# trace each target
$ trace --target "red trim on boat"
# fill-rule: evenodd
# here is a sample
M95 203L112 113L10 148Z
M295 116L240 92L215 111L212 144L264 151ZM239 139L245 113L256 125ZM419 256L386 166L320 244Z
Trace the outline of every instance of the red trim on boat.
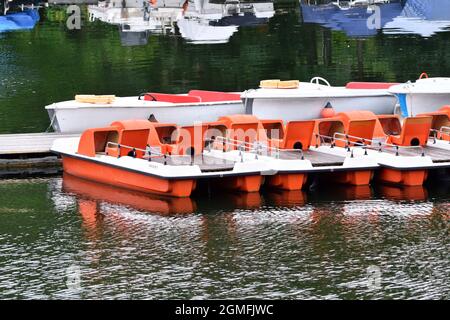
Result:
M192 90L187 94L190 96L194 96L199 97L201 98L201 102L209 102L228 101L237 101L241 100L240 94L221 92L214 91L196 90Z
M387 89L394 85L399 84L397 83L393 83L375 82L348 82L346 86L347 89Z

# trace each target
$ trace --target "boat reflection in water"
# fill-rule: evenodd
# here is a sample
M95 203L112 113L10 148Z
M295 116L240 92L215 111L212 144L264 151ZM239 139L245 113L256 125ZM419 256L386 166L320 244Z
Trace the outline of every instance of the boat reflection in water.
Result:
M369 1L359 1L359 5L342 8L342 7L331 1L327 4L315 5L316 1L301 0L302 19L304 23L316 23L333 30L345 32L348 37L368 37L376 35L381 28L385 34L417 34L423 37L429 37L440 31L446 31L450 24L450 8L448 0L408 0L404 1L392 0L369 5Z
M264 24L275 14L272 1L258 2L241 2L237 0L229 0L219 3L212 3L208 0L168 0L143 2L130 3L123 5L121 0L100 1L97 5L88 5L89 21L99 20L111 24L118 25L121 38L121 42L123 46L146 45L150 34L177 34L177 25L180 35L190 43L204 43L211 44L228 42L231 36L238 30L239 26L254 26Z
M422 186L411 186L399 187L387 185L379 185L377 189L382 197L390 200L399 201L403 200L410 201L425 201L428 197L428 193L426 188Z
M295 191L271 190L266 192L264 196L266 203L276 206L283 207L292 207L301 206L305 205L307 200L307 196L306 192L302 191Z
M223 3L211 3L210 0L194 0L186 3L185 10L181 19L177 21L181 36L192 43L224 43L228 42L231 36L237 31L239 26L253 26L267 23L274 14L273 2L241 2L237 0L227 0Z
M183 9L182 7L183 1L172 0L166 7L166 1L162 1L162 6L159 8L157 4L153 5L151 1L124 2L116 0L99 1L97 5L88 5L88 12L90 22L97 20L118 26L122 45L124 46L147 45L149 34L166 34L175 32L175 22L181 17Z
M68 174L63 174L63 191L67 193L73 193L79 198L79 204L83 203L80 210L84 218L91 220L98 216L101 212L99 204L102 202L106 202L110 204L116 204L129 207L136 210L163 215L180 214L187 214L195 212L197 206L194 200L190 198L160 197L127 190L78 178ZM86 205L90 201L94 201L97 205Z
M389 34L416 34L425 37L430 37L439 32L448 31L448 27L450 27L450 4L448 0L435 0L431 1L427 0L407 0L400 14L390 22L385 25L384 33Z
M382 3L370 5L368 4L342 8L334 3L330 3L321 5L311 5L311 1L307 1L301 0L301 6L302 18L304 23L313 23L318 24L336 31L341 31L350 37L367 37L376 35L379 29L383 28L385 24L391 21L401 13L402 7L399 2ZM378 22L374 18L379 18Z
M0 33L5 32L11 31L26 30L30 30L34 28L37 23L40 19L38 11L34 9L27 9L20 12L10 12L3 16L0 16Z

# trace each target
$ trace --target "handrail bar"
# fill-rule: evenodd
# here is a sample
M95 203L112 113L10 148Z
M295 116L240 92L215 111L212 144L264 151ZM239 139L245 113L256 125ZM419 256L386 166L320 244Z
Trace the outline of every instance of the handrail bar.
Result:
M408 149L412 149L419 150L421 154L421 156L425 156L424 148L421 146L400 146L380 141L374 141L374 140L345 134L341 133L334 133L332 137L323 135L316 134L316 146L318 146L317 139L324 138L330 139L332 147L334 147L335 141L341 141L345 143L345 147L350 151L350 146L357 147L361 147L365 150L369 149L376 150L382 152L384 148L394 148L396 152L396 156L398 156L400 151ZM354 139L358 139L361 141L350 141L349 138ZM336 137L341 136L345 137L345 139ZM369 142L371 144L366 144L365 142ZM324 141L323 139L319 141ZM367 151L364 152L367 154Z
M258 150L254 150L254 143L265 142L257 140L253 143L251 143L244 141L233 139L226 137L218 136L213 139L209 139L212 141L216 140L220 143L227 145L235 146L239 148L246 147L250 150L239 150L242 151L246 151L246 152L259 154L260 148L262 148L272 152L275 151L277 156L281 153L286 152L294 152L299 153L302 159L304 159L304 155L303 150L299 149L283 149L260 144L257 145ZM268 156L273 156L272 154L268 154Z
M333 134L333 138L336 139L336 136L344 136L348 142L352 143L353 144L364 145L368 147L369 148L378 146L379 147L390 147L403 150L406 149L417 149L423 152L423 147L419 145L420 146L401 146L387 143L387 142L378 141L374 141L374 140L345 134L337 132ZM364 142L366 141L372 143L370 144L359 143L358 141L354 142L352 141L348 141L348 138L361 140Z
M117 143L108 141L107 143L107 147L109 147L109 145L113 145L118 147L123 148L130 150L140 151L144 152L144 155L147 155L146 158L152 157L150 158L169 157L190 157L190 155L182 155L164 154L160 152L150 150L151 146L147 146L150 148L144 149Z

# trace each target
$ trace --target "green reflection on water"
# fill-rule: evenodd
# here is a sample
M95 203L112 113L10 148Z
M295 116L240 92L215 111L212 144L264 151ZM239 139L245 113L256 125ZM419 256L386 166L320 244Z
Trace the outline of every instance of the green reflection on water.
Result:
M343 33L330 30L314 24L302 24L300 9L296 1L275 3L276 15L265 25L239 28L227 44L193 45L178 36L149 35L148 45L132 47L121 47L118 27L104 23L84 21L81 30L69 31L65 26L64 17L41 10L41 20L34 30L0 34L0 132L28 132L45 130L49 122L43 106L53 102L71 99L78 93L136 95L144 91L183 92L194 88L235 91L256 87L261 79L274 78L309 80L313 76L325 76L332 84L341 85L349 81L404 81L416 78L424 70L433 76L444 76L449 74L450 47L449 33L440 33L430 38L421 38L413 35L391 36L380 33L373 37L362 39L349 38Z

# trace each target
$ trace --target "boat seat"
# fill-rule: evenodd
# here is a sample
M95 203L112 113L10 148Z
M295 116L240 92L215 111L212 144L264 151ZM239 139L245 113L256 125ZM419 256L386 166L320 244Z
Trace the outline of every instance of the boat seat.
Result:
M387 89L394 85L398 84L397 83L393 83L375 82L348 82L346 86L347 89Z
M344 124L342 120L334 118L328 118L326 119L321 119L315 120L315 124L314 133L311 140L311 145L319 145L323 143L332 143L335 133L340 133L345 134L345 129ZM318 135L320 137L318 140Z
M423 146L427 144L428 138L432 123L432 117L428 116L419 116L415 117L409 117L404 120L403 127L400 135L395 135L389 136L388 142L395 145L402 146Z
M205 144L204 139L206 131L208 128L208 124L201 125L183 126L176 129L175 136L175 142L167 146L171 154L184 155L189 155L193 156L202 154Z
M283 121L281 120L260 120L260 123L264 131L269 144L272 147L279 148L283 148L284 128Z
M191 90L188 92L188 96L193 96L201 98L201 102L209 102L228 101L237 101L241 100L240 94L213 91L197 90Z
M183 95L172 94L156 93L146 93L144 96L144 100L149 101L158 101L162 102L179 103L198 103L202 101L201 97L188 95L189 96Z
M288 149L295 149L308 150L311 144L311 142L315 125L315 121L313 120L305 121L291 121L287 123L286 128L285 136L283 140L283 148Z
M400 135L402 129L400 117L397 115L377 115L378 119L382 127L383 131L386 136L395 135Z
M263 136L261 131L265 130L260 130L259 123L257 122L251 122L247 123L241 122L243 123L232 123L228 135L230 139L235 140L246 143L246 150L248 150L251 144L255 143L255 141L267 141L265 131ZM231 149L237 149L237 146L235 146Z
M450 112L448 115L446 112L438 111L436 112L424 113L417 116L431 116L432 120L431 129L433 129L433 131L430 130L430 136L434 137L436 134L436 138L440 139L449 140L450 136L448 132L447 133L441 132L439 131L444 127L450 127Z
M367 144L366 140L372 140L375 128L376 123L376 119L370 119L366 120L350 120L348 123L346 133L349 137L347 140L350 145L356 145L360 146L362 144Z

